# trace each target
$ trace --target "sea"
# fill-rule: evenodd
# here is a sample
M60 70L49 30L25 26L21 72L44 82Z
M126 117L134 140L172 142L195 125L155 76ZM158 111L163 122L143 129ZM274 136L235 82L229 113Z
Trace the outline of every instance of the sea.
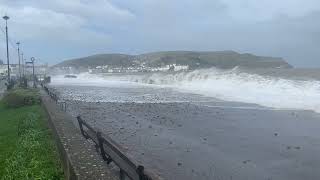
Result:
M284 109L290 109L311 110L316 112L320 112L320 69L242 69L236 68L228 70L223 70L214 68L183 72L167 73L163 72L145 73L116 73L96 74L82 73L77 75L77 78L64 78L64 75L53 76L51 85L65 89L62 94L66 99L78 100L92 102L108 102L112 101L133 102L158 102L181 101L202 102L218 100L249 103L271 108ZM93 87L89 90L81 90L86 86Z
M320 74L318 69L245 69L237 68L225 70L213 68L182 72L115 73L95 74L86 73L76 74L77 78L66 78L62 75L53 75L50 86L56 90L61 100L67 102L67 112L75 117L79 115L95 128L101 131L122 146L128 156L158 175L164 179L181 180L246 180L250 179L275 180L288 179L292 180L309 179L320 179L320 157L314 155L320 153ZM78 122L74 121L76 127Z

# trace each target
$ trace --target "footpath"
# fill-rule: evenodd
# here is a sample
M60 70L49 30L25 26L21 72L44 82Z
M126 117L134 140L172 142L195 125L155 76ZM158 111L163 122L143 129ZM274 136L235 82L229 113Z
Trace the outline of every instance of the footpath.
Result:
M85 180L83 179L109 180L113 180L117 179L111 171L107 165L98 154L95 149L90 142L85 140L81 134L79 129L73 124L72 119L73 117L62 111L48 95L46 95L44 91L41 91L41 96L42 104L49 117L48 121L50 126L53 131L54 135L58 148L59 154L60 154L66 179L78 179Z

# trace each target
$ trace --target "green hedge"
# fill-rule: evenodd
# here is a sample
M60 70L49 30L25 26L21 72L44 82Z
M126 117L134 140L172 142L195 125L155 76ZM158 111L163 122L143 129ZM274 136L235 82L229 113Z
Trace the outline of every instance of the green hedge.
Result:
M40 102L39 92L37 90L33 89L26 89L19 88L11 90L4 95L3 100L4 103L6 107L11 108L15 108L32 105L39 104Z

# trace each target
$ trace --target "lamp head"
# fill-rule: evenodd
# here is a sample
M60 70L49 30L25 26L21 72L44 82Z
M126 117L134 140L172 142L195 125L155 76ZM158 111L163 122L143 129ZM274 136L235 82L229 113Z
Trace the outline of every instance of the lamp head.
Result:
M10 17L6 15L2 17L4 18L3 19L7 21L9 18Z

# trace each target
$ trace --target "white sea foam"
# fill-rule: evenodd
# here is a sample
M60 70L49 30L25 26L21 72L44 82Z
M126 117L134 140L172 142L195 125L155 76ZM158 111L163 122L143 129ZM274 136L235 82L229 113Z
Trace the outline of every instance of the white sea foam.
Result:
M98 75L86 73L82 73L82 74L77 75L77 78L64 78L64 75L60 75L54 76L52 78L52 82L51 84L56 86L57 85L62 85L81 86L86 86L105 87L111 87L109 86L115 87L119 87L126 86L135 87L132 85L136 85L136 83L128 81L125 81L118 78L109 78L107 79L101 75Z
M280 108L313 110L320 113L320 81L311 80L307 81L297 80L291 80L280 78L263 76L241 72L235 69L226 71L226 70L211 69L197 70L190 72L184 72L168 74L169 73L159 73L135 75L100 76L88 74L81 74L77 79L53 78L54 83L63 83L67 82L78 85L94 85L98 86L121 85L132 85L134 82L140 84L152 84L152 86L169 87L182 91L213 97L228 101L235 101L259 104L267 107Z

